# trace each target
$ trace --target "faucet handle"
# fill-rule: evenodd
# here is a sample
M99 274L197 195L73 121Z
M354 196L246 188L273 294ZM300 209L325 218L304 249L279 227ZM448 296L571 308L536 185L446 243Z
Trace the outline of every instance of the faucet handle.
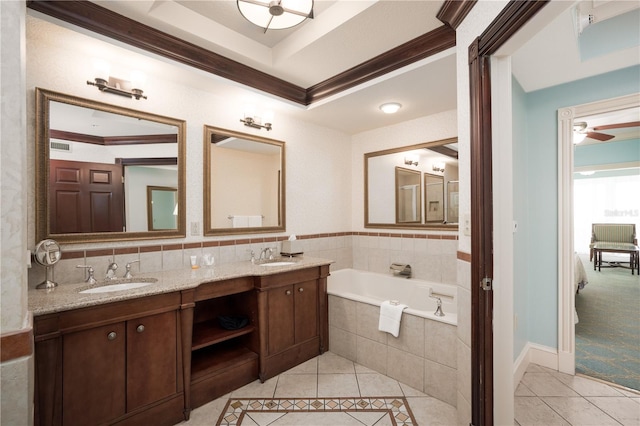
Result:
M94 270L92 266L88 265L77 265L76 268L83 268L87 270L88 276L86 280L84 281L90 284L95 284L96 282L94 275Z
M124 274L123 278L128 279L133 278L132 274L131 273L131 265L134 263L138 263L141 261L139 260L135 260L127 263L125 267L126 269L125 276Z
M249 249L245 250L249 253L250 253L251 256L250 260L252 264L254 264L256 260L255 256L255 252L253 250Z

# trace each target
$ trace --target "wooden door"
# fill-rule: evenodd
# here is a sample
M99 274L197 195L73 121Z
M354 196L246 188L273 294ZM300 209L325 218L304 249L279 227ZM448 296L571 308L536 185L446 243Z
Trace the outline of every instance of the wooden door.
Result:
M121 322L69 334L63 337L63 380L62 384L63 398L63 425L78 425L103 424L125 414L125 347L126 341L125 324Z
M295 343L299 343L318 336L318 301L316 280L312 280L294 285L294 299L295 319L294 323L295 335Z
M50 160L49 187L49 215L51 233L123 232L124 223L124 205L122 175L122 169L121 165L58 160Z
M127 412L156 401L176 393L178 384L177 355L177 323L175 310L164 313L145 317L133 320L127 321Z
M276 354L287 349L295 344L294 325L294 306L293 285L276 288L267 292L268 318L268 351L270 355Z

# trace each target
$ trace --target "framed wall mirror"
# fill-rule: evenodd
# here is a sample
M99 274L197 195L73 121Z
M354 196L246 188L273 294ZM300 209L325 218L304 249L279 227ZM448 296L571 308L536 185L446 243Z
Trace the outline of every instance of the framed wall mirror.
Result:
M458 226L458 161L457 138L436 141L368 153L364 154L364 177L365 189L364 198L365 228L440 229L456 230ZM400 176L406 176L403 185L406 189L399 189L398 175L400 169ZM400 218L399 212L406 211L410 203L412 214Z
M204 235L225 235L280 232L286 231L285 196L285 146L284 142L209 126L204 127Z
M185 121L107 104L37 88L36 95L36 239L52 238L58 241L68 243L132 240L185 237L186 222L184 213L186 205L185 177ZM175 204L166 206L167 211L150 212L147 200L147 187L172 188ZM149 223L150 218L160 215L172 219L158 228Z

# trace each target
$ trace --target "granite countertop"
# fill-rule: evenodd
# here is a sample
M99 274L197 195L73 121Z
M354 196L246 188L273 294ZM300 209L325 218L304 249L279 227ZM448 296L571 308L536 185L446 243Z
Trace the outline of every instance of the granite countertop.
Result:
M159 294L174 292L197 287L201 284L249 276L261 276L281 273L294 270L331 264L332 260L310 257L294 258L295 264L280 266L263 266L246 261L242 262L218 265L212 268L204 267L197 269L183 269L149 273L138 273L130 281L144 281L153 277L158 281L140 288L110 292L88 294L79 292L87 289L112 284L105 281L100 281L96 284L90 285L85 282L73 284L61 284L52 289L28 289L28 309L36 316L137 298ZM128 280L117 279L116 283L123 282ZM290 259L281 259L288 262Z

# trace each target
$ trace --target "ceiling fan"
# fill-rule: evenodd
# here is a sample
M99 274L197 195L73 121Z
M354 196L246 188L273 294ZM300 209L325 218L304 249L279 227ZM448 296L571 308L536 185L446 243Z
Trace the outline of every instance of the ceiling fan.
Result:
M607 141L612 139L616 136L610 134L602 133L599 131L614 129L636 127L640 126L639 120L634 122L619 123L596 126L589 128L586 122L575 122L573 127L575 138L581 141L586 137L592 139L600 141Z

